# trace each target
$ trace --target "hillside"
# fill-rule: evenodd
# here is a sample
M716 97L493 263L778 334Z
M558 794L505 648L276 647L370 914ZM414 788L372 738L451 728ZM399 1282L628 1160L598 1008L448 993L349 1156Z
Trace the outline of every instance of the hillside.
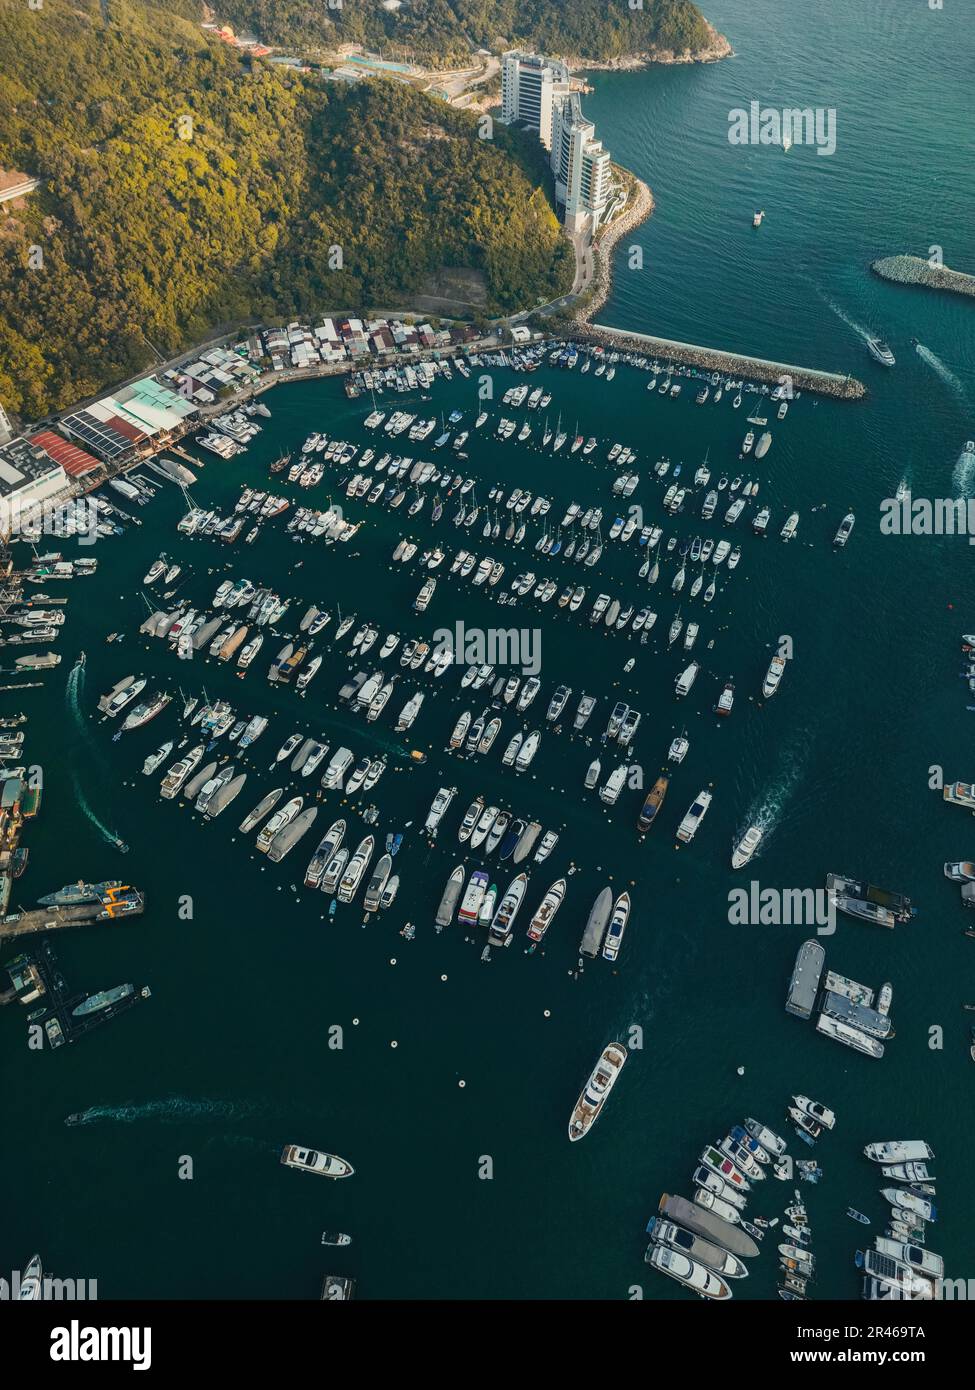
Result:
M475 45L496 48L500 42L529 45L550 53L606 62L633 54L702 52L713 42L713 33L691 0L643 0L642 8L633 9L623 0L472 0L406 0L395 13L385 10L379 0L345 0L335 9L319 0L219 0L219 17L257 34L265 43L291 45L307 50L349 42L360 43L391 56L411 56L434 67L463 60Z
M44 185L20 207L0 207L0 398L9 410L34 419L145 367L154 348L169 356L222 322L279 318L328 309L402 305L444 267L467 268L484 282L487 309L508 310L562 293L571 280L570 257L547 196L545 169L533 143L499 127L492 142L478 140L475 119L399 84L372 82L346 89L252 62L205 38L193 20L132 0L100 0L47 0L37 12L18 0L0 0L0 167L42 176Z

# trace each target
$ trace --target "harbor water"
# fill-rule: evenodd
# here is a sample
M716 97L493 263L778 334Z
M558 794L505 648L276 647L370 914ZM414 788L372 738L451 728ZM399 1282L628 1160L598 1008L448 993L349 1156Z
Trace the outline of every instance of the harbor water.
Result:
M858 405L801 395L780 423L766 397L697 405L690 378L676 401L648 391L642 371L494 373L490 424L470 438L467 461L400 438L395 449L475 477L482 506L495 483L551 496L553 527L570 502L602 507L606 524L633 503L668 536L730 538L743 554L709 606L672 593L673 555L653 588L640 578L636 540L609 543L596 569L535 553L536 520L519 548L452 524L456 494L438 522L340 497L334 468L310 494L266 470L315 430L381 451L391 443L362 429L370 399L347 400L336 380L283 385L263 397L273 414L246 453L228 462L204 453L194 501L229 513L244 483L323 508L329 492L362 527L347 545L294 544L279 516L251 547L177 535L184 498L168 483L124 535L96 545L97 574L70 582L61 664L39 689L4 696L4 711L27 710L29 761L44 763L44 800L11 911L72 880L120 878L146 891L145 916L53 936L60 968L74 991L150 985L153 997L70 1047L31 1050L20 1005L0 1009L1 1167L8 1195L0 1277L41 1250L47 1270L97 1281L100 1297L317 1299L323 1273L356 1277L360 1298L681 1299L692 1296L643 1264L644 1228L663 1192L688 1195L699 1152L749 1115L792 1136L785 1108L793 1091L824 1101L839 1118L814 1151L824 1179L804 1189L818 1266L814 1297L858 1298L854 1250L886 1224L878 1167L861 1156L868 1141L924 1137L935 1149L940 1217L927 1242L963 1278L972 1235L965 1152L973 1075L964 1002L975 1002L975 940L943 861L973 857L972 822L931 785L975 775L958 639L975 626L970 558L964 537L882 536L879 507L905 477L915 497L952 497L975 486L956 460L975 429L975 330L968 301L876 281L867 267L878 256L942 245L946 263L969 270L974 189L957 138L966 116L961 75L975 43L960 8L826 2L808 14L763 0L716 0L707 13L738 54L717 66L595 74L584 106L612 154L654 187L656 215L627 240L644 248L640 272L619 246L614 293L598 318L616 327L859 375L870 391ZM783 1008L797 947L816 927L737 924L728 910L731 888L821 889L832 871L910 894L919 914L890 932L843 917L822 941L828 968L872 986L892 982L895 1036L878 1062L825 1039ZM459 623L472 632L518 627L539 643L541 692L524 721L507 709L492 752L465 762L444 751L457 715L490 702L460 686L460 666L438 681L382 663L399 677L384 715L372 726L335 703L349 672L376 669L384 635L426 636ZM122 735L96 712L97 698L128 673L270 717L268 732L239 761L249 781L229 810L209 824L141 773L143 758L178 731L179 699L143 730ZM485 934L432 924L450 870L484 863L457 842L459 820L476 794L560 834L550 859L534 866L512 946L481 962ZM216 660L178 661L168 646L136 635L147 612L140 579L161 550L183 566L177 597L208 606L220 580L246 576L294 601L244 680ZM271 865L235 827L266 791L281 784L313 796L319 781L268 770L279 745L294 731L389 760L377 788L351 805L326 792L313 830L281 864ZM340 814L354 847L369 800L380 808L376 839L402 831L395 906L364 924L360 899L329 917L329 898L300 886L314 844ZM700 519L701 491L675 520L664 516L657 458L680 462L685 485L707 453L712 474L755 478L773 517L766 540L752 534L750 509L734 531ZM730 146L727 112L756 98L764 105L836 108L837 152ZM591 456L540 450L540 418L528 444L494 439L502 392L522 380L551 392L550 422L601 441ZM611 809L582 787L592 757L616 765L598 738L617 699L641 710L631 782ZM311 602L336 614L315 648L326 660L305 694L268 685L267 664ZM603 1046L613 1038L640 1042L586 1141L568 1143L568 1115ZM607 883L634 901L619 961L578 961L578 941L594 898ZM425 415L478 411L476 374L377 404ZM578 614L527 599L499 605L516 573L528 571L588 589ZM390 562L400 537L448 550L428 612L412 613L422 573ZM648 643L587 621L599 592L659 613ZM637 838L636 815L682 728L692 744L646 841ZM279 1166L286 1142L332 1151L354 1164L351 1181L318 1181ZM698 682L676 703L673 682L689 658L666 634L677 607L700 625ZM551 882L566 874L567 896L540 950L525 954L527 920ZM497 589L476 589L447 571L460 546L506 563ZM379 626L380 639L363 661L331 642L339 609ZM736 1297L775 1298L777 1241L771 1232ZM765 459L738 459L747 416L761 399L774 441ZM501 768L501 751L521 725L544 732L529 772ZM794 1184L759 1182L747 1214L780 1218ZM702 787L714 801L692 844L676 849L675 827ZM458 789L432 848L421 827L438 786ZM759 855L733 875L731 847L752 822L766 827ZM792 656L776 698L761 701L762 676L785 638ZM413 730L397 736L393 718L417 686L428 694ZM886 372L866 354L867 332L889 340L898 366ZM600 701L583 736L573 735L571 715L584 689ZM558 733L543 718L558 683L573 689ZM614 439L638 451L638 463L620 471L605 459ZM846 511L858 518L848 547L834 552L832 538ZM618 471L642 479L627 503L611 495ZM502 894L515 870L493 857L484 864ZM728 678L737 690L730 718L712 712ZM323 1229L349 1231L349 1249L322 1250ZM777 536L790 511L801 514L795 542ZM868 1234L845 1216L851 1205L872 1218Z

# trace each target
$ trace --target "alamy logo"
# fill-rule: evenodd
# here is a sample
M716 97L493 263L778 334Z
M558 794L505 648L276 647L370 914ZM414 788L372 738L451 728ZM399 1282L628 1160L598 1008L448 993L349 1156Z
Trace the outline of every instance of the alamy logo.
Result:
M833 935L836 929L836 910L832 897L826 889L791 889L763 888L757 880L752 880L748 886L730 890L728 920L731 926L801 926L805 928L815 928L818 935Z
M40 1281L40 1301L97 1301L97 1280L91 1279L57 1278L44 1274ZM18 1301L29 1296L21 1291L26 1287L32 1296L36 1297L36 1272L34 1267L29 1267L27 1271L13 1270L9 1280L0 1277L0 1301Z
M959 535L968 537L970 545L975 543L975 498L916 498L908 491L897 497L884 499L880 505L880 532L884 535L944 536Z
M773 108L763 108L758 100L753 100L748 109L734 107L728 114L729 127L727 140L734 145L780 145L787 149L792 145L815 145L818 156L834 154L836 149L836 108L785 108L780 111Z
M541 631L537 629L484 629L467 627L459 620L452 628L438 629L434 634L434 648L437 653L449 651L455 663L498 666L509 665L520 667L523 675L537 675L541 668Z
M74 1319L68 1327L54 1327L51 1332L50 1359L54 1361L130 1361L134 1370L148 1370L151 1365L151 1328L143 1328L82 1326Z

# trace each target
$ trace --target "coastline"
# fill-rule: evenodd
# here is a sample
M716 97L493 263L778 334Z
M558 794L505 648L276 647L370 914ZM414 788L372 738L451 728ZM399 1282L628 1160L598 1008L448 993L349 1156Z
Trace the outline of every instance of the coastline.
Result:
M592 250L594 269L594 277L587 301L576 316L576 322L589 325L593 317L606 304L612 288L613 255L617 244L623 235L635 229L653 215L655 202L651 188L628 169L616 165L627 176L636 192L625 211L606 228L593 244Z
M615 59L598 61L574 55L564 59L571 71L634 71L657 65L668 66L714 63L736 55L730 41L705 19L711 41L704 48L683 50L679 52L667 49L652 49L644 52L625 55Z

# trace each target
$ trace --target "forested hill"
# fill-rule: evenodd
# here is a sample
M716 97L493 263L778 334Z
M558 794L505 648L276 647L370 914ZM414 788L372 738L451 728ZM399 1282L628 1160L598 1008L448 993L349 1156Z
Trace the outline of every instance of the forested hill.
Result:
M0 206L0 400L9 410L34 419L148 365L151 344L168 356L225 321L279 318L329 309L404 306L431 274L446 266L476 270L485 284L487 309L506 310L555 296L571 282L570 254L546 195L544 166L534 143L495 124L493 141L478 140L476 119L400 84L371 81L349 88L252 62L203 35L194 19L132 0L46 0L37 11L21 0L0 0L0 168L41 176L44 186L19 206Z
M548 53L603 61L645 52L697 52L706 48L714 35L691 0L642 0L641 8L631 8L627 0L405 0L395 13L385 10L380 0L344 0L334 7L325 0L219 0L219 17L256 33L265 43L313 46L357 42L390 55L411 55L434 66L462 60L475 44L496 49L499 43L527 44Z

